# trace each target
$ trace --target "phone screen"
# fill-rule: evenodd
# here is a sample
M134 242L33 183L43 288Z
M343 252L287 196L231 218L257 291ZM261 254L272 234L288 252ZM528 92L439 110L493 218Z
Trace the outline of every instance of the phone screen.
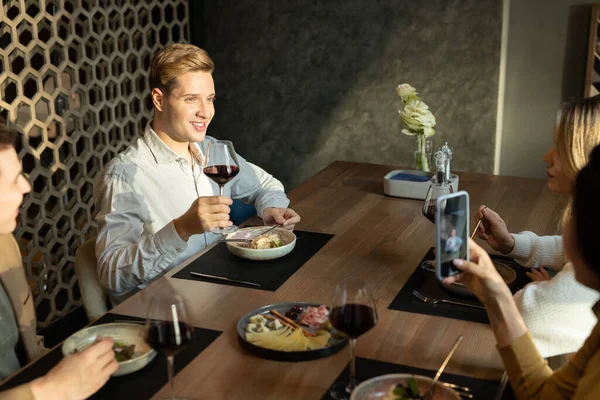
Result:
M439 274L441 278L455 274L459 272L452 263L455 258L467 259L467 247L469 225L468 208L468 196L465 194L451 197L444 200L445 204L440 204L439 233L439 249L437 253L440 258L440 269Z

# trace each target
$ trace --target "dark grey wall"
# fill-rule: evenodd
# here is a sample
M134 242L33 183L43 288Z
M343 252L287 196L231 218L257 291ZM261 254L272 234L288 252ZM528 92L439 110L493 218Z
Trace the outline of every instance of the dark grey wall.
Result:
M205 26L204 45L216 64L217 113L209 131L210 135L233 140L239 153L276 175L289 187L293 187L336 159L377 163L414 165L413 139L402 134L397 112L401 104L395 93L395 86L406 81L416 87L438 119L436 145L447 139L456 150L455 169L491 172L493 165L501 32L502 0L423 0L417 1L371 0L320 1L236 0L204 0L204 16Z

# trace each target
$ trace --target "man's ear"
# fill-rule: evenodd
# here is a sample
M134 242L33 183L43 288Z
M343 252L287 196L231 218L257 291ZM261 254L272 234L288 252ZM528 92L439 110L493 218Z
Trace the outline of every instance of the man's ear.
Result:
M162 91L158 88L153 88L151 94L154 107L157 111L162 112L163 110L163 106L164 96Z

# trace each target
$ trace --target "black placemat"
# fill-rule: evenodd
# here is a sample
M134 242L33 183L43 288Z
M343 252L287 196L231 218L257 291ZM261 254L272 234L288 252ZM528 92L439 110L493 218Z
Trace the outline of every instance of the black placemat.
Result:
M429 272L418 266L388 307L390 309L422 314L432 315L489 324L489 320L485 310L443 303L433 304L424 303L412 294L415 289L427 297L457 301L481 306L480 302L475 298L457 295L442 287L436 277L434 272ZM516 270L518 276L510 286L510 290L514 293L522 288L531 281L525 274L529 269L519 266L512 258L496 255L489 255L494 260L500 261ZM422 260L433 260L435 255L432 247Z
M181 279L196 280L227 285L253 288L271 291L275 291L328 242L334 235L330 234L300 231L295 231L297 238L296 245L289 255L276 259L264 261L256 261L239 258L230 252L224 243L220 243L177 273L172 277ZM243 284L200 277L190 274L191 271L200 273L257 283L261 285L260 287L251 286Z
M113 377L95 394L88 399L96 400L111 400L125 398L132 400L145 400L150 398L168 382L166 358L159 353L147 366L134 373L118 377ZM28 382L45 374L63 358L61 348L59 346L1 386L0 390L8 389ZM217 338L223 332L200 328L195 328L195 336L185 349L176 355L174 365L176 374L180 371ZM120 320L145 321L139 318L116 314L106 314L91 325L96 325L113 322Z
M423 369L399 364L395 364L376 360L357 357L356 362L356 370L357 384L365 380L378 376L387 374L404 373L434 377L437 372L433 370ZM500 386L500 381L481 379L446 373L442 373L439 381L450 383L469 388L473 396L473 400L492 400L496 398L497 391ZM321 400L333 400L328 391L337 383L340 382L347 383L349 379L349 364L346 367L323 396Z

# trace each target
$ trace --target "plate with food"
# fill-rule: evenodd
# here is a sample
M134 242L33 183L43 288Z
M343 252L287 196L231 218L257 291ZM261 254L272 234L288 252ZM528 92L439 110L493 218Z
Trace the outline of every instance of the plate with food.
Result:
M283 228L275 228L271 230L271 227L266 226L264 227L255 227L243 228L226 236L226 240L235 239L252 239L251 242L226 242L226 246L231 253L239 257L252 260L269 260L279 258L288 254L294 249L296 242L296 237L293 232Z
M425 400L424 394L429 390L432 382L432 378L419 375L405 374L387 374L366 380L357 386L353 391L349 400ZM459 400L460 398L457 392L437 381L431 400Z
M281 361L306 361L326 357L340 351L348 342L348 338L333 327L329 319L329 309L324 305L299 302L290 302L265 306L250 312L241 318L237 325L238 340L243 348L253 354L263 358Z
M496 260L492 260L494 265L496 269L504 280L509 287L517 278L517 274L516 270L507 264ZM444 288L451 292L462 296L475 297L475 296L466 286L461 283L456 282L449 285L441 284Z
M93 326L90 326L75 333L65 340L62 346L62 353L66 356L81 351L95 343L99 337L111 337L114 341L113 349L119 366L118 369L112 376L119 376L128 374L139 370L149 364L156 355L156 351L149 346L144 339L144 325L132 323L110 323Z

